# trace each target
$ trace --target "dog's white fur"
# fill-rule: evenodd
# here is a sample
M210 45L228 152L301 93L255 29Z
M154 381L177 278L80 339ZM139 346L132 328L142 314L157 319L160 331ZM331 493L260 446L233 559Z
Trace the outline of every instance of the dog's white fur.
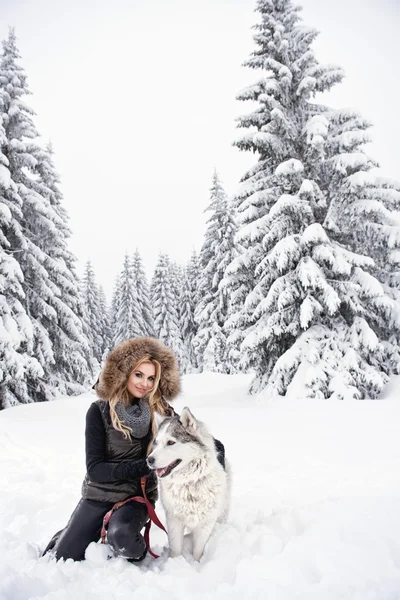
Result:
M181 461L168 475L158 478L161 501L166 514L170 557L182 555L185 527L191 534L192 553L195 560L200 560L207 542L217 522L225 521L229 510L230 490L230 476L227 464L224 469L218 460L214 440L204 424L196 419L186 406L179 419L155 415L157 432L153 449L148 458L150 469L160 469L171 464L176 460Z

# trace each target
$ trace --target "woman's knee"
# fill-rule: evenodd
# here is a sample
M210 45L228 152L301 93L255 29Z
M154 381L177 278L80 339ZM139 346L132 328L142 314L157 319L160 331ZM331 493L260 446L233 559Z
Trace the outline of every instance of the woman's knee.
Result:
M110 522L107 533L107 540L110 546L116 555L128 558L137 558L142 557L146 549L146 545L143 537L139 532L134 530L126 524L116 522L115 524Z
M57 559L66 559L71 558L76 561L84 560L85 556L85 550L90 543L99 539L104 515L109 507L109 504L81 499L73 513L65 529L55 535L46 549L48 552L50 546Z

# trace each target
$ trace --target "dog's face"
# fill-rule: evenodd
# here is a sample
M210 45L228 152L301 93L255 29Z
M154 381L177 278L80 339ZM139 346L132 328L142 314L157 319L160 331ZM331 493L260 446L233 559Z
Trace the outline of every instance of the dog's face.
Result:
M196 435L197 423L196 419L187 407L185 406L180 417L163 417L157 414L155 416L157 432L153 445L152 451L147 458L147 462L150 469L155 470L157 476L160 478L166 477L175 471L181 470L190 462L197 459L201 456L204 446Z

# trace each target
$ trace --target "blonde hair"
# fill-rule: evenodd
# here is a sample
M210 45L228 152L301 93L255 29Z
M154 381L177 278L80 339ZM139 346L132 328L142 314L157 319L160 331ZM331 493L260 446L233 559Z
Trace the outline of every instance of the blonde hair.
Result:
M164 415L171 415L172 411L167 402L163 399L159 385L161 378L161 364L149 354L145 354L132 368L127 375L123 383L118 386L113 393L109 401L111 422L114 428L122 433L125 438L131 438L132 431L131 428L121 422L115 409L117 403L120 401L127 407L131 401L132 397L127 388L127 385L130 375L144 363L149 363L154 365L155 369L155 375L154 384L147 397L150 408L152 433L155 434L154 411Z

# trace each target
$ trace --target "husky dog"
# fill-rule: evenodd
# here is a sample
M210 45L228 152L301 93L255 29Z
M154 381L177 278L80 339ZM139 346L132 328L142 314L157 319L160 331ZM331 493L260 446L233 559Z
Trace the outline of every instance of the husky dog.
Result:
M180 417L164 417L156 413L155 418L157 432L151 452L147 459L149 467L155 471L159 481L160 496L166 515L170 557L182 555L185 527L190 531L193 557L199 562L206 544L217 522L225 522L229 508L230 480L228 469L219 462L214 439L204 424L194 417L189 408L185 407Z

